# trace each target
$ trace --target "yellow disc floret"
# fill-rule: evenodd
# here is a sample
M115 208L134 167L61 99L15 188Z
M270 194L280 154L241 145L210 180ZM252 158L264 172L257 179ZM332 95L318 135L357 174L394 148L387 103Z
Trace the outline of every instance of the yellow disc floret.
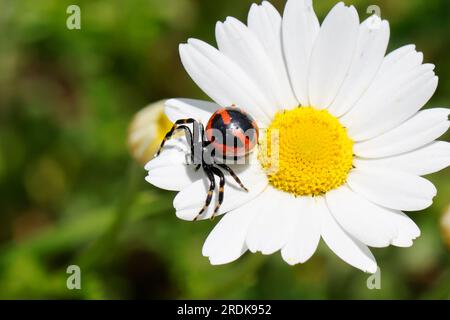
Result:
M353 141L349 138L346 130L335 117L325 110L317 110L310 107L301 107L288 111L284 111L277 113L265 134L261 139L258 158L267 174L271 185L278 189L291 193L297 196L320 195L340 186L346 181L348 174L352 167L353 157Z

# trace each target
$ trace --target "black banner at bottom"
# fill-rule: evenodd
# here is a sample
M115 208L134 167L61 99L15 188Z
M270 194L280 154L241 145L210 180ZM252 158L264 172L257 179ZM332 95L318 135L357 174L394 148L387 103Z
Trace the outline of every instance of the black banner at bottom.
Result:
M313 316L322 316L330 313L334 317L341 315L348 317L354 315L359 318L367 316L385 318L386 316L385 309L389 309L389 317L397 314L403 318L409 314L417 316L421 311L427 314L431 311L436 314L441 308L444 314L449 311L450 301L335 301L296 301L266 300L262 301L218 300L208 301L204 300L134 301L55 301L45 300L15 301L0 301L0 306L3 314L12 314L16 317L21 315L44 316L48 318L54 317L58 319L73 318L80 318L97 315L103 318L110 315L130 319L276 319L283 317L297 319Z

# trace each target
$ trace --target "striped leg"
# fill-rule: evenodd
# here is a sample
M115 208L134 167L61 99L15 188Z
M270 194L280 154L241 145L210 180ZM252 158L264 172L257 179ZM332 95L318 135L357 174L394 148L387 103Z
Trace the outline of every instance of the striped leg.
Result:
M183 129L185 132L186 140L188 144L189 145L190 145L191 152L190 153L191 163L195 162L194 161L194 152L195 148L192 131L191 132L190 128L185 125L181 125L175 130L179 130Z
M210 185L205 203L203 207L193 221L195 221L206 211L210 204L212 200L213 193L215 188L215 180L212 170L211 172L211 167L207 166L203 166L203 169L208 178L210 182Z
M218 164L216 165L222 168L227 171L240 186L241 188L247 192L249 191L243 184L239 178L236 174L228 165L224 164Z
M225 181L225 177L222 171L219 169L215 167L212 167L211 169L214 174L218 176L220 180L219 187L219 193L218 202L215 208L213 216L212 215L211 220L213 220L218 212L223 202L224 198L224 191Z
M191 157L193 161L194 155L194 136L191 131L189 127L186 126L186 124L194 124L194 132L195 130L195 123L197 123L197 121L193 119L182 119L177 121L176 121L171 129L166 135L161 144L155 156L159 156L166 142L172 137L176 130L182 129L186 131L186 136L190 138L189 142L191 147Z

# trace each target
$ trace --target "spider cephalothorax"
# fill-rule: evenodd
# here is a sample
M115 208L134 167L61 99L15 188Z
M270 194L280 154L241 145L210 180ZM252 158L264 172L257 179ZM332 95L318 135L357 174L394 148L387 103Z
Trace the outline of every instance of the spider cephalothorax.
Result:
M211 116L206 126L206 133L202 123L194 119L183 119L176 121L172 128L166 135L162 142L159 150L156 156L159 155L167 140L169 140L177 130L184 130L191 149L190 156L190 163L196 165L196 171L202 167L210 183L206 200L204 205L194 220L197 220L200 215L204 213L211 203L216 184L214 176L219 177L219 193L218 202L214 211L213 217L216 215L223 201L224 197L225 176L222 170L228 172L241 188L248 191L239 178L227 164L231 160L236 160L244 157L250 153L258 143L258 138L259 132L257 124L252 117L242 110L233 106L219 109Z

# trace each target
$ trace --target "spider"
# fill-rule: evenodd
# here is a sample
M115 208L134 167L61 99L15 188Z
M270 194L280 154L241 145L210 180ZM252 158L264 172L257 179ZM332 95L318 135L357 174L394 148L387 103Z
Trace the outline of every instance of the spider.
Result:
M204 205L200 211L194 219L195 222L208 208L212 202L212 198L216 185L215 176L219 177L219 190L218 201L211 219L214 219L223 202L224 198L225 177L222 170L227 171L243 190L248 191L234 171L224 162L231 159L235 161L248 155L258 143L259 130L257 124L251 116L242 110L233 105L232 107L223 107L216 111L210 118L206 127L206 133L202 123L192 118L177 120L171 129L166 135L161 144L156 156L160 154L166 142L171 139L174 133L179 130L184 130L186 137L190 146L190 160L191 164L196 164L195 170L198 171L201 167L209 181L209 188ZM192 125L192 131L189 126Z

